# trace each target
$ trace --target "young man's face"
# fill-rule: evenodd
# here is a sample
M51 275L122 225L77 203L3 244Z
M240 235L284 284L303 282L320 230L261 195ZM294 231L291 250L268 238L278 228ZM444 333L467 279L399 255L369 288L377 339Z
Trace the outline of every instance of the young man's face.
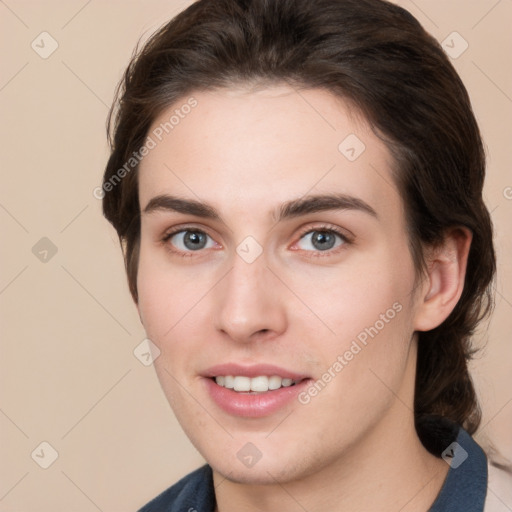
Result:
M414 368L416 355L413 334L420 301L415 290L416 276L408 245L403 204L392 177L392 159L384 143L339 99L320 89L297 92L283 85L254 92L238 89L195 93L196 107L180 109L188 98L172 106L156 119L148 134L156 144L140 165L141 244L138 277L139 311L148 336L162 353L154 363L161 385L185 432L215 470L235 481L261 483L298 479L338 463L371 456L383 438L410 436L413 431ZM192 211L183 201L206 204L208 208ZM163 195L181 199L181 203L161 199ZM174 116L171 129L160 126ZM333 196L327 201L311 199L317 196ZM247 393L248 386L261 391Z

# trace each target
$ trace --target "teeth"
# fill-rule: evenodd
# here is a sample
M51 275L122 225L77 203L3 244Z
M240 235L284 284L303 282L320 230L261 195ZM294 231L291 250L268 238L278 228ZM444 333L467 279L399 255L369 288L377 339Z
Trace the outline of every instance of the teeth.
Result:
M282 387L288 387L293 385L294 381L288 378L284 378L275 375L270 377L264 376L260 376L252 378L244 376L219 376L215 377L215 380L218 385L239 392L266 392L270 390L276 390Z
M264 376L260 376L255 378L250 379L250 387L251 391L258 392L264 392L268 391L269 387L269 381L268 377Z
M234 390L237 391L242 392L246 392L250 391L251 387L251 379L248 377L241 376L237 376L235 377L234 378Z
M229 389L233 389L234 387L234 377L230 376L225 376L224 379L224 387L225 387Z
M271 390L279 389L281 386L282 382L282 378L278 376L271 376L268 381L268 389Z

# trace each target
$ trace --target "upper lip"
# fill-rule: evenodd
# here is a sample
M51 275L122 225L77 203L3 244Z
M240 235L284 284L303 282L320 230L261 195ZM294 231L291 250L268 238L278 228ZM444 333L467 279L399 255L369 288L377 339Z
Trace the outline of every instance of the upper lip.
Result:
M302 380L309 377L307 375L296 372L271 364L256 364L246 365L235 363L224 363L208 368L203 374L203 376L208 378L220 376L244 376L254 378L252 377L265 376L279 376L283 378L288 378L297 381Z

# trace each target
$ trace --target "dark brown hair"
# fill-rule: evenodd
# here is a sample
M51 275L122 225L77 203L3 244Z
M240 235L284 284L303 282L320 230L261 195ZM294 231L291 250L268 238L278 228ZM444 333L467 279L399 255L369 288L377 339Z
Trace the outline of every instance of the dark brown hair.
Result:
M431 332L420 332L415 397L415 417L420 438L422 421L430 415L439 415L456 422L473 434L480 421L480 412L467 364L472 354L471 336L493 304L491 286L495 270L491 220L482 198L485 169L485 156L482 141L465 87L440 46L406 10L381 0L202 0L193 4L153 35L140 51L136 51L119 86L109 120L111 152L104 176L103 212L116 229L123 246L130 289L135 302L137 298L136 282L140 233L137 170L120 174L120 170L145 141L151 124L164 109L195 91L252 83L286 83L296 88L324 88L355 105L380 137L385 140L396 161L396 182L405 203L411 250L417 270L424 270L423 247L439 243L448 227L467 226L473 235L462 297L448 319Z

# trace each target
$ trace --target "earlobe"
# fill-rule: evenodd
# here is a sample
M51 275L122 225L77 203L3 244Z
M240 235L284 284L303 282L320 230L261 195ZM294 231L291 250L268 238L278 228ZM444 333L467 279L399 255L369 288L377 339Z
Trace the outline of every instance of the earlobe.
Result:
M455 307L463 291L468 257L472 236L470 230L464 227L458 227L446 232L442 243L431 249L427 259L427 274L424 279L424 283L418 295L417 311L415 316L414 329L418 331L427 331L436 328L448 317Z

